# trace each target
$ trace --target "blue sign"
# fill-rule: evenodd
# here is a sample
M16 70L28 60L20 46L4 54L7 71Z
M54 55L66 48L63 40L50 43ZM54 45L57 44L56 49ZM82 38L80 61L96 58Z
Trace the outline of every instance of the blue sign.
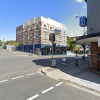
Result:
M80 26L82 27L86 26L86 17L84 16L82 17L80 17Z
M54 32L61 32L61 30L54 30Z

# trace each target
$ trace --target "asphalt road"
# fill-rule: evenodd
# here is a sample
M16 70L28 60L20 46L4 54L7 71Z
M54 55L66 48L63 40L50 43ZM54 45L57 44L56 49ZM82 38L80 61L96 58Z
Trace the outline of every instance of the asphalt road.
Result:
M38 69L44 66L44 67L49 66L50 61L51 61L49 57L48 56L44 57L40 57L24 56L13 55L11 52L1 51L0 52L0 100L100 100L100 97L97 96L81 90L67 85L62 82L54 80L38 73L37 72ZM57 59L59 60L58 57ZM70 61L72 61L71 59Z

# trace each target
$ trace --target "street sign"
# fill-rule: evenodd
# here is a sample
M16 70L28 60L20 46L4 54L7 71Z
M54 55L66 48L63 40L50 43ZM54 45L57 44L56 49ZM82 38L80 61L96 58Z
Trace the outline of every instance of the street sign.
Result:
M80 16L80 26L82 27L86 26L86 18L87 20L86 16L82 16L81 18Z
M54 30L55 35L60 35L61 31L62 30Z

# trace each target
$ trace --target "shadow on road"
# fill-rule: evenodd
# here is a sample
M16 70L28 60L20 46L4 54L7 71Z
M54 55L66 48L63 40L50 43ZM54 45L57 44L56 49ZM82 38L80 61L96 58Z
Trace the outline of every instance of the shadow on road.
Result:
M62 57L56 58L54 59L56 59L57 67L54 69L58 69L65 73L79 78L89 81L94 82L100 84L100 77L97 75L91 72L89 65L89 57L86 57L86 61L82 61L80 56L79 61L79 65L77 68L75 65L75 60L74 56L70 57L67 57L67 65L63 66L65 65L62 65ZM41 58L43 59L32 60L34 61L31 61L37 65L39 65L45 67L51 67L51 58L43 58L45 59Z

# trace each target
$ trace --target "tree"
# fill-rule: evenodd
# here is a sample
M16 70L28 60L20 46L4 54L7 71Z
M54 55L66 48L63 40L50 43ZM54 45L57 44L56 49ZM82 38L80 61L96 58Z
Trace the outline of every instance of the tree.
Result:
M2 41L0 39L0 46L2 46Z
M16 47L19 46L19 43L15 42L17 41L12 40L11 41L7 41L5 44L5 45L9 45L16 46Z
M77 53L75 54L79 53L80 49L80 47L76 47L73 49L74 53Z
M74 39L68 36L67 37L67 50L72 50L78 45L73 43L71 42L75 42Z

